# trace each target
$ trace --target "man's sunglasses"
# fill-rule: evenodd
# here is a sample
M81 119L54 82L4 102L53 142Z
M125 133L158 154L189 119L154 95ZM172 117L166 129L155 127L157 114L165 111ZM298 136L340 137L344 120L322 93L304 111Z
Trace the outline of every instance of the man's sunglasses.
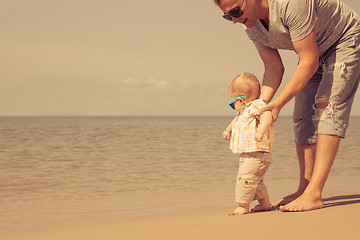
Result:
M241 9L244 2L244 0L243 0L240 6L238 7L236 7L232 9L227 13L224 13L223 18L227 20L232 21L232 17L237 18L241 17L243 15L243 11Z

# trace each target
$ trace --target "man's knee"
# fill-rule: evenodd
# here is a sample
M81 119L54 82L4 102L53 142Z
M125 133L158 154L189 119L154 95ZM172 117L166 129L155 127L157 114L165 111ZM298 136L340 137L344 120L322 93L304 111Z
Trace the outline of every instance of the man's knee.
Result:
M317 99L316 100L314 105L314 109L323 109L327 107L330 103L326 98L327 97L321 97Z

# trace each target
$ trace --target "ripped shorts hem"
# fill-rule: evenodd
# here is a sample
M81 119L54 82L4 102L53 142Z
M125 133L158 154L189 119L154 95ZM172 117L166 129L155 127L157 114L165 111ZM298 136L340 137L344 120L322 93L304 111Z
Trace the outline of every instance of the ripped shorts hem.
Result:
M319 130L318 135L328 135L337 136L344 139L345 137L345 133L341 132L333 131L334 132L324 131L320 131Z
M317 139L312 139L308 140L295 140L295 144L302 145L306 145L315 144L317 141Z
M304 145L315 144L317 142L317 138L315 139L307 139L301 140L295 139L294 143L300 145ZM328 135L337 136L343 139L345 138L345 134L344 133L334 132L328 133L330 132L319 132L318 135Z

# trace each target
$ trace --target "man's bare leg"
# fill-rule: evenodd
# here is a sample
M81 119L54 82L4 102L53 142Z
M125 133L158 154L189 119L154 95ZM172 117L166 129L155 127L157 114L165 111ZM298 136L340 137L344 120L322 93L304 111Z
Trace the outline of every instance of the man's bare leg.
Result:
M298 188L296 192L287 196L272 204L273 207L276 207L288 204L297 198L304 192L310 181L313 171L315 159L315 155L316 145L314 144L309 144L303 145L297 144L296 146L297 152L300 171L300 179Z
M313 174L309 183L302 195L293 201L286 205L280 207L280 210L285 211L293 212L313 210L323 208L324 204L322 198L322 192L333 163L339 146L340 141L340 137L331 135L318 135L318 138L316 146L315 161L314 167Z

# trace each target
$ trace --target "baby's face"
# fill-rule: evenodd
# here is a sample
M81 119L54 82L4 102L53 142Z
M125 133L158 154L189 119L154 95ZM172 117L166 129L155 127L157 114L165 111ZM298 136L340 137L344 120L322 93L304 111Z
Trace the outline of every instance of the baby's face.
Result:
M244 101L241 101L239 100L235 102L234 106L236 111L238 112L242 112L243 111Z
M234 107L237 112L242 112L243 108L245 104L245 102L243 98L239 97L238 100L237 99L234 103ZM233 98L238 97L238 96L231 93L230 94L231 98Z

